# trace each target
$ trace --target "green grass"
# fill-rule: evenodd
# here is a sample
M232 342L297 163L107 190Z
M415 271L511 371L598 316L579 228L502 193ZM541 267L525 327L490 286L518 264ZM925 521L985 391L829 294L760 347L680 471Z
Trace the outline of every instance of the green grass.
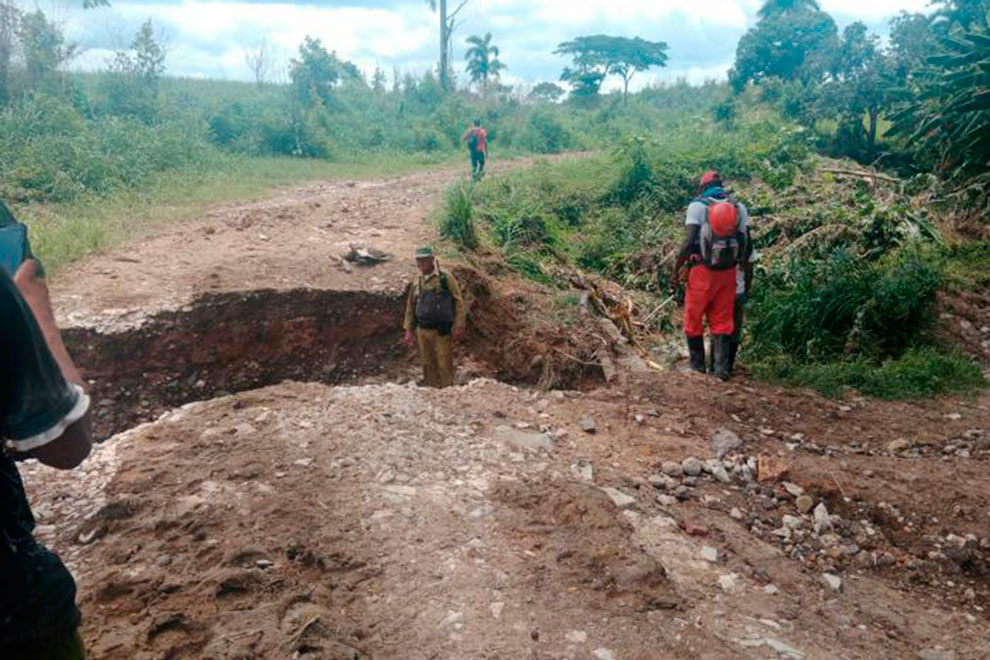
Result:
M227 157L222 160L223 166L206 173L167 172L154 179L152 184L123 191L108 197L98 196L83 197L67 203L29 204L14 208L15 215L29 226L32 248L50 273L85 255L109 250L157 226L198 218L206 207L221 203L250 201L261 198L278 188L313 180L364 179L404 174L441 163L456 162L449 156L438 158L422 154L372 157L360 162L341 163L278 157Z
M829 397L839 397L848 389L854 389L866 395L886 399L914 399L929 398L948 393L970 393L985 388L987 384L978 365L957 351L942 351L929 347L910 350L900 357L877 364L866 359L818 364L799 364L784 356L753 365L754 376L764 380L814 389Z
M955 246L949 249L946 268L946 278L951 287L962 290L980 289L990 286L990 241L981 241Z
M443 206L439 215L439 231L442 236L453 241L458 246L472 250L478 248L478 238L474 221L474 198L475 184L467 179L459 182L447 190Z

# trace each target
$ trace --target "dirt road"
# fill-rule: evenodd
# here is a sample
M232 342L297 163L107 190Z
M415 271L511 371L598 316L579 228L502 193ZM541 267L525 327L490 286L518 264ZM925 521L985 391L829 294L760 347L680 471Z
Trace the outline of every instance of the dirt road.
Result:
M78 265L55 282L55 299L93 384L106 426L116 431L175 406L158 419L109 438L82 471L59 475L30 464L24 472L43 536L79 575L85 637L95 659L108 658L644 659L675 658L982 658L990 655L987 635L990 424L987 399L894 404L852 398L837 402L740 381L725 387L687 373L656 374L620 388L546 393L482 378L440 393L410 383L416 367L393 348L394 318L409 267L404 260L347 273L335 258L353 243L368 243L401 256L431 235L425 218L452 174L442 171L375 183L314 185L286 192L262 204L214 210L201 220ZM543 317L539 292L507 279L474 296L479 314L496 299ZM468 350L469 376L499 373L499 366Z

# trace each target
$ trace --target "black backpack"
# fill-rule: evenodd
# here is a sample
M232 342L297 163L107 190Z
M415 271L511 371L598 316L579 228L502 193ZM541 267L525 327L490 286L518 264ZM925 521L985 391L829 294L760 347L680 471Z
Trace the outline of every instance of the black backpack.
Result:
M419 291L416 309L416 319L419 326L425 329L436 329L445 334L449 333L455 320L455 302L451 293L446 273L440 273L440 290Z
M479 129L475 127L472 131L470 136L468 140L468 145L471 151L477 151L480 143L479 135L478 133Z

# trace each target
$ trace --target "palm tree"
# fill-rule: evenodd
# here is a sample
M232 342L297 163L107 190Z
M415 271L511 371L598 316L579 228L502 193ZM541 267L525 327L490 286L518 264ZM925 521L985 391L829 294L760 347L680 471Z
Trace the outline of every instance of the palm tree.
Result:
M759 17L763 19L775 14L780 14L803 9L807 9L815 11L820 11L820 4L815 0L767 0L763 5L758 12Z
M468 37L467 42L470 46L464 57L468 62L466 69L475 84L479 84L484 89L488 88L490 79L498 79L501 71L505 69L506 65L498 59L500 52L498 47L492 43L492 33L486 33L484 37L474 36Z

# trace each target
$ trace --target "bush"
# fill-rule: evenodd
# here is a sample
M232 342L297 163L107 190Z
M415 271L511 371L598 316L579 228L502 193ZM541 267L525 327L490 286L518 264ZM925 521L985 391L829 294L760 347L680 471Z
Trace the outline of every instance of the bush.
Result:
M559 114L547 109L539 109L530 116L520 145L533 152L542 154L559 153L575 146L575 139L560 118Z
M754 354L765 356L783 354L796 361L826 362L852 356L862 356L877 359L898 357L908 348L922 342L934 319L933 309L936 293L942 281L942 268L937 259L917 249L907 249L874 263L865 260L848 250L839 250L823 263L813 261L782 263L769 273L768 282L757 290L751 312Z

